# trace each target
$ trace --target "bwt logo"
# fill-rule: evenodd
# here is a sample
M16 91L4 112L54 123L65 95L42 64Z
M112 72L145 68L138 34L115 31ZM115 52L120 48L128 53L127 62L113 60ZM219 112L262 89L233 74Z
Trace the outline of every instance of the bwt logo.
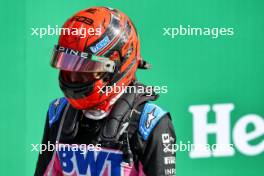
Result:
M58 151L59 161L60 159L62 169L64 174L68 175L72 175L74 172L79 174L77 175L104 175L108 173L115 176L121 176L121 164L123 160L123 155L122 153L112 152L103 151L97 152L93 151L89 151L85 154L81 151L80 150L74 151L70 150L66 150L64 151Z
M193 144L199 146L206 146L208 138L208 134L216 134L216 146L222 146L231 143L231 134L233 139L234 147L243 154L251 156L258 155L264 152L264 118L256 114L248 114L241 117L236 121L233 129L230 128L230 114L234 108L234 105L230 103L231 104L216 104L212 106L212 110L215 114L215 123L208 123L208 113L211 109L210 105L194 105L189 107L189 111L193 116ZM205 147L199 148L194 148L194 150L190 151L189 156L192 158L220 157L235 156L235 151L233 147L228 147L224 149L219 147L212 151ZM257 144L252 145L248 142L257 138L262 140ZM250 124L254 125L254 130L247 132L247 126Z

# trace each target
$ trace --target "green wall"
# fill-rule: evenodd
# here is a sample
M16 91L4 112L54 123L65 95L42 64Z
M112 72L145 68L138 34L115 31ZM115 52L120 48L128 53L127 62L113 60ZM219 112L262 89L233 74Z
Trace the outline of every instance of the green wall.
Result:
M118 8L130 16L137 28L140 36L142 56L147 60L152 63L153 69L146 71L137 71L139 80L149 85L168 85L168 93L161 95L158 104L171 113L176 131L178 140L187 141L193 141L193 118L188 109L194 105L232 103L235 107L231 114L231 133L234 126L241 116L248 114L257 114L263 118L264 114L263 102L264 96L264 79L263 75L264 57L263 47L264 37L263 31L264 25L264 2L260 0L219 0L215 1L209 0L191 0L177 1L173 0L161 1L154 0L150 1L136 0L125 1L117 0L91 0L83 1L49 0L43 1L23 0L17 1L11 0L9 1L1 1L1 57L0 61L1 67L1 92L0 131L1 139L0 162L1 175L33 175L36 160L38 154L31 151L31 143L40 143L47 109L50 101L63 95L59 89L57 79L57 70L52 69L49 64L52 49L57 40L58 36L46 36L42 38L31 35L31 28L62 25L64 21L77 11L89 7L97 5ZM264 148L260 154L253 156L246 156L236 149L235 155L231 157L189 158L189 152L177 152L177 176L259 176L263 174ZM222 36L216 39L206 36L178 36L173 39L163 35L163 27L176 27L181 24L202 27L234 27L234 36ZM264 136L263 134L254 141L252 145L263 144ZM215 115L211 113L209 119L213 124ZM210 140L214 142L214 136L210 136Z

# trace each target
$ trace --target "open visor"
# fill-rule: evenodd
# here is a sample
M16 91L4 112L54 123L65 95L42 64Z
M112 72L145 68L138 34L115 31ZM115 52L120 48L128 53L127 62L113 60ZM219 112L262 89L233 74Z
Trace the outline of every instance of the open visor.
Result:
M93 55L89 53L83 52L81 52L67 48L66 48L56 45L53 51L53 54L51 59L51 63L50 63L52 67L62 70L80 72L114 72L115 66L115 62L110 60L109 58Z

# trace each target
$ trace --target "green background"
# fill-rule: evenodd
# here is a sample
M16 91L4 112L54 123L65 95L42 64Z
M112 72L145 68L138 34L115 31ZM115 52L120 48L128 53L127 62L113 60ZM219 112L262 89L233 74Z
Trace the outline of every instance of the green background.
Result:
M141 82L152 85L168 85L168 94L162 94L157 104L171 112L178 140L192 141L192 115L188 111L189 106L194 105L207 104L212 105L218 103L234 103L235 109L232 113L232 128L239 117L251 113L257 114L263 117L264 113L263 103L264 95L264 50L263 46L264 38L264 1L258 0L220 0L216 1L208 0L184 0L180 1L172 0L163 1L151 0L132 0L128 1L114 0L78 0L73 1L63 0L47 0L43 1L35 0L1 1L1 57L0 62L1 66L0 133L1 137L0 164L1 175L33 175L37 156L37 152L31 152L31 144L39 143L41 140L46 113L49 103L54 99L63 95L58 87L57 70L52 69L49 64L52 49L58 38L57 36L45 36L41 39L31 35L31 28L53 26L57 24L61 26L65 20L79 10L97 5L108 6L119 9L131 17L136 26L140 36L142 56L152 64L153 68L148 71L138 71L137 75ZM188 152L178 152L177 157L177 176L256 176L263 175L264 152L257 156L247 156L236 151L235 157L197 159L190 159ZM231 37L224 36L217 39L205 36L183 36L172 39L163 35L163 27L176 27L180 24L203 27L233 27L235 34ZM257 141L264 141L263 136Z

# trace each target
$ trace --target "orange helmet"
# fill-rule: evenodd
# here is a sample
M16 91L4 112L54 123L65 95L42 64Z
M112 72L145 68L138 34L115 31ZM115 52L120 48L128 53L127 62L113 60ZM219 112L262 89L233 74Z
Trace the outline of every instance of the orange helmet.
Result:
M61 34L59 38L58 45L55 46L51 62L51 65L56 68L60 69L60 73L59 78L60 86L66 98L73 107L84 110L94 108L105 112L109 110L118 93L113 91L109 93L104 92L102 88L104 87L117 86L126 86L135 80L135 73L137 69L143 62L140 55L140 45L138 36L135 28L131 20L123 13L118 10L106 7L93 7L79 12L66 21L61 30ZM85 77L84 81L73 81L67 77L67 73L71 73L81 77ZM85 31L85 33L81 33L81 31Z

